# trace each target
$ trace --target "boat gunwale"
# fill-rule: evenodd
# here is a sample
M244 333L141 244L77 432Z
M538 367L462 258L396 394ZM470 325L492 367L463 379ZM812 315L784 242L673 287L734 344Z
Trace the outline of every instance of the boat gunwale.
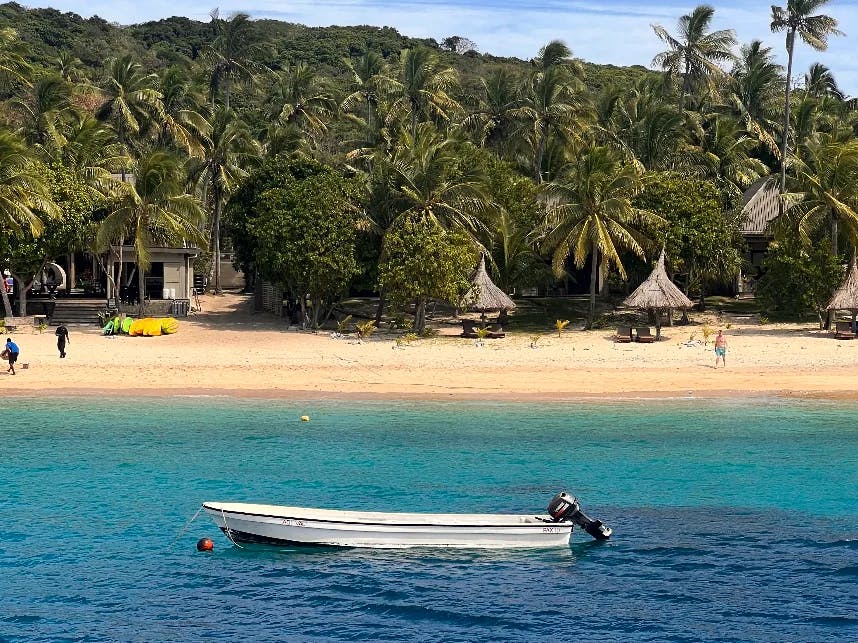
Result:
M554 522L548 515L542 516L530 514L453 514L364 512L296 507L281 507L285 510L318 511L346 514L377 516L407 517L413 520L415 516L424 516L428 519L443 517L467 516L476 518L485 517L508 519L526 519L535 521L522 523L484 522L479 524L440 522L390 522L358 520L337 520L330 518L320 518L303 515L269 514L257 511L239 510L213 506L208 502L204 502L202 506L206 511L218 514L224 513L236 515L283 520L292 520L344 525L399 527L479 528L513 528L534 529L548 527L570 527L570 532L574 524L570 521ZM243 503L222 503L225 504L251 506ZM279 507L275 505L254 505L261 507ZM313 528L308 525L303 526L307 528Z

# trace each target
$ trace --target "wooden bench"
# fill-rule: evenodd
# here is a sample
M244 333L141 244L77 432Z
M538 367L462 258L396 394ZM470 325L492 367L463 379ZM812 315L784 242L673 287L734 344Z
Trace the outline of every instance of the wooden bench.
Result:
M18 317L3 317L3 324L6 332L16 332L23 329L29 329L32 334L36 327L35 316L22 316Z

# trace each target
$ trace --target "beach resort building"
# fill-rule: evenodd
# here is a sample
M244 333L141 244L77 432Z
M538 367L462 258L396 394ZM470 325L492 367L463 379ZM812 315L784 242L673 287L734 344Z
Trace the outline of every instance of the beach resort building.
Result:
M742 232L747 248L747 258L750 268L739 275L737 282L737 295L751 296L755 290L756 284L763 271L763 262L772 239L771 224L780 212L781 205L778 187L770 176L757 181L746 190L743 196L742 212L743 216Z

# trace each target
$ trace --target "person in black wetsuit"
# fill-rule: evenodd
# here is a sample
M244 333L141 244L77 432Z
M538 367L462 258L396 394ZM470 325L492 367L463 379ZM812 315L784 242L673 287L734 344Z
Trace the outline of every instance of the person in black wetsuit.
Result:
M63 325L59 325L55 331L55 335L57 336L57 347L60 354L60 358L65 358L66 356L65 348L67 343L70 343L69 334L68 329Z

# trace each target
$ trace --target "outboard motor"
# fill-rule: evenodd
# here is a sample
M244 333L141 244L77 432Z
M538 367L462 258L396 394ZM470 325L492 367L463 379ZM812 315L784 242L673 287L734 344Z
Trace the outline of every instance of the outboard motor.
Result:
M612 529L603 524L601 520L593 520L583 513L576 498L565 492L560 492L550 502L548 506L548 512L554 522L560 522L571 521L580 527L597 540L608 540L612 534Z

